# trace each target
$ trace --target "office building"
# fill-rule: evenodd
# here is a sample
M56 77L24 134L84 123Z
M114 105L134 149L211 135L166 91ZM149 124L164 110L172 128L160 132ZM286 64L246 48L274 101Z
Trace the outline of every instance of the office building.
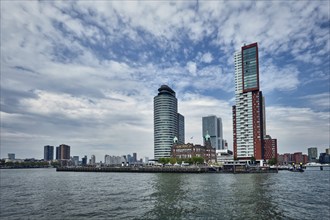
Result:
M91 155L90 164L91 165L95 165L96 163L96 159L95 155Z
M56 159L59 160L69 160L70 158L70 146L63 144L59 145L61 146L56 147Z
M8 153L8 159L11 160L15 160L15 154L13 153Z
M309 148L308 149L308 161L311 162L317 162L318 152L316 147L311 147Z
M74 156L72 157L72 161L74 165L74 166L78 166L79 164L79 156Z
M173 140L174 136L178 138L178 142L184 141L184 117L178 113L178 105L176 95L172 89L166 85L162 85L158 90L158 95L154 97L154 158L157 159L165 157L170 157Z
M185 127L184 127L185 125L184 116L179 113L177 114L178 116L178 143L182 143L181 144L185 143Z
M330 148L326 148L325 152L326 152L327 155L330 155Z
M259 86L259 67L258 46L256 42L255 43L241 47L241 51L235 53L235 104L233 107L233 138L234 158L240 160L249 160L253 157L261 163L265 158L265 144L264 139L266 135L266 126L265 99L263 96ZM266 157L270 157L267 154Z
M210 137L211 145L217 150L221 150L225 148L224 143L225 145L224 139L223 141L223 136L222 119L215 116L216 115L210 115L212 116L208 116L202 117L202 132L203 136L207 135L207 133Z
M54 159L54 146L47 145L45 146L44 147L44 159L45 161L49 161Z
M137 153L133 153L133 161L134 163L137 162Z
M86 166L87 164L87 156L85 155L82 159L82 166Z

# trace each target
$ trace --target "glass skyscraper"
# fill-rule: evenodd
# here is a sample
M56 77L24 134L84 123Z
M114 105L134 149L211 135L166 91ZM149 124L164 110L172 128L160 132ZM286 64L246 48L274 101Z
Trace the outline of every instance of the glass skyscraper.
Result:
M184 142L184 117L180 114L178 114L178 107L176 95L172 89L166 85L162 85L158 90L158 95L154 97L154 158L157 159L165 157L170 157L171 149L173 142L174 137L178 137L178 142Z
M208 134L210 137L211 146L217 150L225 149L224 148L223 134L222 119L220 118L218 118L214 115L210 115L212 116L208 116L202 117L202 132L203 136L204 137ZM205 143L205 139L203 138L204 140Z

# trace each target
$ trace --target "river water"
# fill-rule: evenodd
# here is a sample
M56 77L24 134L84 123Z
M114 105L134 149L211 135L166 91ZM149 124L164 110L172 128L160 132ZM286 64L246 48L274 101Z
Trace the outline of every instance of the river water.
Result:
M276 174L188 174L166 173L106 173L72 172L58 172L54 169L9 169L0 171L1 182L0 207L0 219L326 219L330 219L330 170L307 170L303 173L294 173L287 171L280 171Z

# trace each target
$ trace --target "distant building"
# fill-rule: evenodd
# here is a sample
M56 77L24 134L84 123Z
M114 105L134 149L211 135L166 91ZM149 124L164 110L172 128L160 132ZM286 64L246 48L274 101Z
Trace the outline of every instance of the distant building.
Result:
M210 115L212 116L208 116L202 117L202 132L203 136L207 135L207 133L210 137L210 139L212 147L216 148L216 150L220 150L224 149L223 134L222 120L219 116L219 118L214 115Z
M292 164L293 160L293 156L289 153L285 153L283 156L283 165L285 165Z
M272 139L271 136L267 135L266 136L263 141L264 149L264 158L265 160L269 160L273 158L277 159L277 139Z
M330 155L325 153L320 153L319 160L319 162L323 164L326 163L330 163Z
M49 161L54 159L54 146L47 145L45 146L44 147L44 159L45 161Z
M91 160L90 164L93 165L97 164L96 163L96 159L95 155L91 155Z
M69 145L61 144L60 146L56 147L56 159L59 160L69 160L70 158L70 147Z
M138 160L137 159L137 153L133 153L133 161L135 164Z
M149 157L145 157L144 162L144 163L148 164L146 163L149 163Z
M8 153L8 159L11 160L15 160L15 154L13 153Z
M74 166L78 166L79 164L79 156L73 156L72 159Z
M184 140L184 119L182 115L178 114L178 108L177 99L175 93L171 88L166 85L162 85L158 90L158 95L154 97L154 158L157 159L161 158L170 157L171 149L172 145L172 141L174 137L179 137L179 142Z
M82 159L82 166L86 166L87 164L87 156L85 155Z
M105 165L109 165L110 163L110 155L105 155L104 162Z
M330 148L326 149L325 153L320 153L319 160L319 162L323 164L324 163L330 163Z
M185 143L185 123L184 116L179 113L177 114L178 116L178 143L183 144Z
M316 147L311 147L309 148L308 149L308 161L311 162L317 162L318 152Z
M308 156L304 154L303 155L303 164L309 163L308 162Z
M217 160L216 153L216 149L212 147L210 141L205 141L205 146L197 145L195 145L191 143L184 144L180 144L174 143L171 152L171 156L175 158L187 159L189 158L196 157L200 157L204 158L204 162L216 162ZM209 140L209 135L207 138Z
M295 152L293 155L293 163L298 164L302 163L304 164L308 162L308 157L307 155L303 155L302 152Z

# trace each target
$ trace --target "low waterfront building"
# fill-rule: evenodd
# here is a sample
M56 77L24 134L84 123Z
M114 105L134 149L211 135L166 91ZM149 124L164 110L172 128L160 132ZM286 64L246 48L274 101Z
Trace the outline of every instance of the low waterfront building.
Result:
M176 138L174 138L174 143L171 150L171 157L185 159L185 158L200 157L204 158L204 162L209 163L213 163L217 161L216 153L216 149L211 146L209 135L206 136L205 146L199 145L195 145L191 143L183 144L178 144Z
M217 159L217 163L220 163L225 164L234 162L234 159L233 152L227 149L224 149L220 150L216 150Z

